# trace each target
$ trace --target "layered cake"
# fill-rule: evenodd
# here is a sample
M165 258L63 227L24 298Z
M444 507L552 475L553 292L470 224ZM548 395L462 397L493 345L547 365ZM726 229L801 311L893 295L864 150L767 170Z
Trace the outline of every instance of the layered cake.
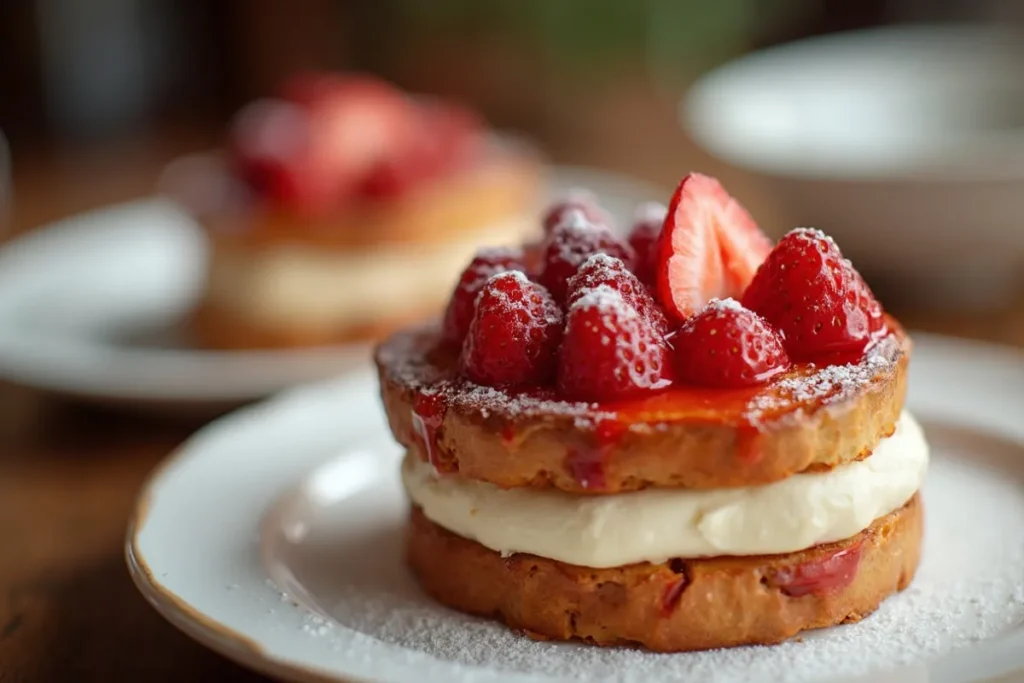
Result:
M780 642L804 630L858 621L911 582L918 564L922 534L921 487L929 459L921 428L903 408L911 342L896 320L885 313L864 281L830 238L816 229L795 229L773 246L744 209L713 179L693 173L684 179L667 207L644 207L628 239L620 238L594 201L581 195L551 208L544 221L544 238L521 249L484 249L467 265L442 319L395 333L376 352L384 405L394 437L407 449L401 475L412 506L406 538L406 560L425 590L443 604L465 612L496 618L532 637L677 651Z
M211 237L212 252L204 291L193 324L199 344L216 347L279 347L327 344L372 337L442 310L450 283L480 243L518 243L536 212L541 167L534 153L525 145L491 134L473 113L452 103L406 95L388 84L363 75L306 74L287 83L276 97L251 103L236 115L224 152L179 166L167 186L192 209Z

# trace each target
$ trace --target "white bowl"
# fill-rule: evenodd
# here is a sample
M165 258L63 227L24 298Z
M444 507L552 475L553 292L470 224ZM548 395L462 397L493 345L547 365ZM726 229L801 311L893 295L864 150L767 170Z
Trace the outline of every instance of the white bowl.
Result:
M904 294L945 306L997 304L1012 296L1024 275L1024 35L1003 28L981 25L894 26L804 40L758 52L706 74L688 93L682 110L686 127L697 142L720 159L764 177L790 216L830 233L870 280L884 284L888 294ZM793 226L772 226L778 234Z

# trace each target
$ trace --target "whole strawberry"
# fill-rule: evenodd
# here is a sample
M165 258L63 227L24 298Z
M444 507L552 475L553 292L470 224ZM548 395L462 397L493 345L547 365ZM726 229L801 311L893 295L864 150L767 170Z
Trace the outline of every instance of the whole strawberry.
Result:
M539 278L540 282L545 285L557 302L564 303L567 293L568 281L587 258L596 253L604 253L619 258L629 267L633 265L634 255L632 248L616 237L606 225L591 222L582 211L572 210L556 225L545 240L542 269Z
M663 227L667 213L667 206L658 202L649 202L639 206L636 212L636 220L630 232L628 241L636 254L634 271L638 279L646 285L651 286L655 285L658 257L658 243Z
M463 272L452 294L444 317L443 330L443 339L452 345L461 346L469 328L474 312L474 304L481 289L492 275L506 271L523 269L522 256L517 250L495 248L490 248L479 251Z
M580 211L591 222L608 227L612 227L612 217L600 206L597 196L588 190L577 188L569 191L563 199L551 205L542 218L542 223L545 235L549 234L559 223L563 221L570 211Z
M859 353L884 326L881 307L862 278L844 258L833 240L819 230L800 228L790 232L776 245L758 271L743 296L743 305L758 313L783 334L786 350L792 358L805 360L828 354Z
M489 386L524 386L545 384L554 374L558 346L562 335L562 313L550 295L542 286L528 280L521 271L513 270L491 276L481 289L461 354L462 375L477 383Z
M568 313L565 334L559 353L557 383L560 392L570 398L583 401L600 402L630 398L669 386L672 370L667 344L652 324L627 303L620 292L604 284L587 292L574 303Z
M664 334L668 332L668 322L664 313L647 289L634 274L629 271L620 259L601 253L590 256L579 268L576 273L568 282L566 305L570 309L573 304L589 292L600 286L605 285L619 292L625 301L646 319L654 325L655 329Z
M750 386L763 383L791 366L780 336L759 316L731 299L722 300L712 299L701 311L687 319L670 341L674 349L677 378L684 383L725 388Z

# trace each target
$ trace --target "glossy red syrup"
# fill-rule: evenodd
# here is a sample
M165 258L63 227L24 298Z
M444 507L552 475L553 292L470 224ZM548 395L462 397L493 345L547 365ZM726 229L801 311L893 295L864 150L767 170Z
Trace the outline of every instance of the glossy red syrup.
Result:
M860 542L854 545L836 552L823 559L797 565L793 567L776 570L768 580L769 585L779 588L783 593L792 597L799 597L810 594L825 595L848 586L855 578L862 552L862 546Z
M440 457L438 445L438 431L442 424L447 408L445 401L440 394L420 394L415 398L412 414L412 424L416 439L420 443L423 453L428 461L438 472L447 473L454 471L450 463L445 461Z
M765 390L765 386L751 387L740 389L721 389L685 386L675 386L667 390L638 399L603 405L602 409L615 414L615 421L626 424L675 422L679 421L714 424L718 423L745 424L748 403Z

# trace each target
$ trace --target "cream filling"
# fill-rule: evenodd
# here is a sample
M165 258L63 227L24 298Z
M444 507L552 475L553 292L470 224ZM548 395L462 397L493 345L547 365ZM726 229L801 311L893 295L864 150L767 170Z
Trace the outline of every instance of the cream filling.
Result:
M795 552L818 544L845 539L866 529L873 521L902 507L921 488L930 454L919 424L907 413L903 413L892 436L883 440L868 458L819 473L798 474L764 486L711 490L655 489L601 496L576 496L550 489L502 489L494 485L453 475L438 475L432 466L408 453L402 467L403 482L410 498L436 524L505 555L520 551L581 566L604 568L645 561L659 563L675 557L687 558L722 555L750 555Z
M518 243L530 225L525 216L518 216L477 231L469 239L403 247L392 246L344 252L304 244L287 244L256 252L220 252L214 256L205 298L211 304L262 325L328 329L372 323L383 317L403 317L441 306L449 295L459 274L481 244L501 246Z

